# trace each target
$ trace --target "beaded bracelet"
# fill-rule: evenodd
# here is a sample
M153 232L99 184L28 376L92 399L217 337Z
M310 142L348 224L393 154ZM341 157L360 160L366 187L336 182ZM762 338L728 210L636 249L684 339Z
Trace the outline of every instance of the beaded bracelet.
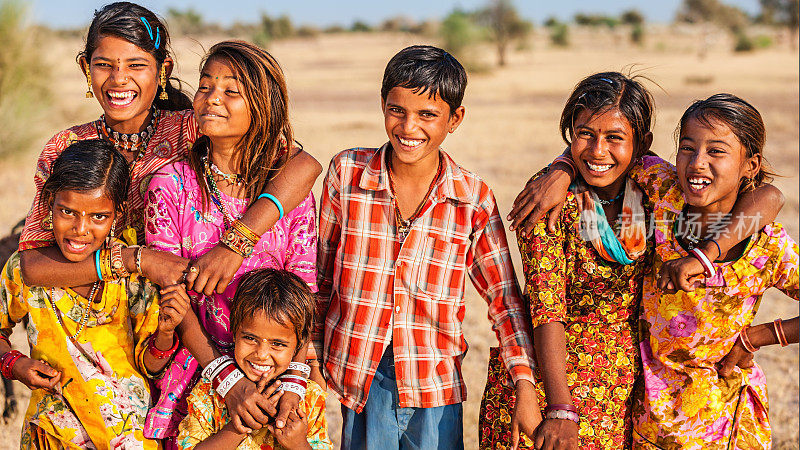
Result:
M309 365L300 362L296 362L292 361L288 366L288 370L293 370L301 372L306 379L310 376L311 369Z
M266 198L274 203L277 208L279 212L279 220L283 218L284 216L284 210L282 205L280 201L274 195L267 193L261 193L257 198L257 199Z
M773 323L773 327L776 335L777 335L780 344L783 348L789 344L782 327L782 319L778 318Z
M12 370L14 365L20 358L24 356L22 353L16 350L10 350L2 355L0 358L0 373L4 377L9 380L13 380L14 378Z
M553 410L546 412L545 417L547 419L555 419L570 420L576 423L580 423L580 419L577 413L561 409L556 409L558 410Z
M156 347L155 340L155 334L151 337L148 343L148 352L153 356L159 359L164 359L169 357L173 355L179 346L179 338L177 334L173 334L173 343L171 348L167 350L161 350Z
M236 226L237 221L234 221L230 228L224 233L219 241L244 258L249 257L253 252L256 241L255 242L247 236L243 234L240 227Z
M141 261L143 250L143 246L137 246L136 250L135 251L135 263L137 272L139 275L143 275L143 269L142 271Z
M746 331L751 327L747 327L743 328L739 335L742 346L750 353L755 353L758 349L758 347L753 346Z
M711 262L707 256L700 249L695 247L690 250L689 253L700 261L704 269L704 274L706 278L710 278L716 274L716 269Z

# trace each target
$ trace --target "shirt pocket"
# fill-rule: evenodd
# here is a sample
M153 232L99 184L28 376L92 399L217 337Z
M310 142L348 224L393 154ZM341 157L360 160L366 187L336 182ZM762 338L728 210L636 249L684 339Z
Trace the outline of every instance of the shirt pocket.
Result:
M416 287L418 291L435 302L446 302L451 303L452 300L458 300L463 296L467 254L469 241L460 239L456 237L446 237L431 235L426 238L424 246L420 250L420 263L415 277Z

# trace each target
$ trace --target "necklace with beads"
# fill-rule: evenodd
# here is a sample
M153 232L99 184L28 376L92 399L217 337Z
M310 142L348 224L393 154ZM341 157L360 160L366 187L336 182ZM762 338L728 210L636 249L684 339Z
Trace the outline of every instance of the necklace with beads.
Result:
M135 133L121 133L112 129L107 123L105 119L105 115L102 116L100 122L97 126L99 135L104 138L112 142L117 150L124 151L136 152L137 155L132 164L134 164L138 158L145 150L157 126L159 113L154 105L151 110L151 117L149 122L143 131Z
M222 171L212 162L206 157L209 163L212 172L220 177L227 182L232 185L241 186L243 183L243 179L241 175L237 173L231 174L226 173Z
M618 195L613 198L609 200L605 200L598 197L598 200L601 205L609 205L615 202L621 198L624 193L624 189L620 191Z
M212 172L211 165L214 163L210 163L208 156L204 156L203 159L205 176L208 187L209 187L211 200L217 207L223 215L223 223L226 231L235 220L232 214L230 214L222 201L222 195L218 188Z
M74 340L82 331L87 323L91 306L101 281L96 281L93 285L87 299L87 303L85 307L80 305L82 312L82 317L77 331L73 334L68 336L70 340ZM68 332L61 315L55 303L54 294L54 290L52 287L50 290L50 298L49 298L51 306L56 316L58 322L66 334ZM74 297L75 302L79 303L78 298Z
M441 153L439 156L437 172L430 184L427 192L420 203L412 214L408 219L403 219L396 198L394 203L397 234L399 240L402 244L410 231L412 224L421 211L441 175L443 167ZM391 191L396 195L396 192L391 165L390 154L388 157L388 172Z

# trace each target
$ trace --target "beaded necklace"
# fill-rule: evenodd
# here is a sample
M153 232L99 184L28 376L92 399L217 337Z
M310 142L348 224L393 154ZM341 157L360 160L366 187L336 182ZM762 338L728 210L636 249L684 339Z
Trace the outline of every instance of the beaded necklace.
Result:
M618 195L613 198L609 200L605 200L598 197L598 200L600 204L605 205L609 205L615 202L621 198L624 193L625 189L624 186L623 188L619 193Z
M227 182L232 185L241 186L243 182L243 179L241 175L237 173L231 174L226 173L221 171L214 163L209 161L211 170L217 175Z
M217 207L223 216L223 221L226 231L235 220L232 214L230 214L222 201L222 195L218 188L213 176L211 166L214 163L210 163L208 156L204 156L203 159L205 176L208 187L209 187L211 200Z
M441 153L439 156L437 172L430 184L427 192L420 203L412 214L408 219L403 219L396 198L394 203L396 224L398 239L402 244L410 231L412 224L419 214L426 203L432 191L442 172L443 167ZM391 192L396 193L390 160L391 156L388 154L388 170Z
M143 131L135 133L121 133L114 130L107 124L104 114L96 126L100 136L112 142L117 150L122 151L137 151L139 155L144 152L150 139L157 127L159 114L154 105L151 110L151 116L150 121Z
M96 281L93 285L89 295L87 303L85 307L81 306L82 312L82 318L79 327L75 333L68 336L70 340L74 340L82 331L88 321L89 314L93 300L98 289L100 281ZM50 290L50 298L49 298L51 306L56 316L58 322L66 334L68 332L61 315L55 303L54 294L54 290L52 287ZM79 304L77 296L73 298L69 296Z

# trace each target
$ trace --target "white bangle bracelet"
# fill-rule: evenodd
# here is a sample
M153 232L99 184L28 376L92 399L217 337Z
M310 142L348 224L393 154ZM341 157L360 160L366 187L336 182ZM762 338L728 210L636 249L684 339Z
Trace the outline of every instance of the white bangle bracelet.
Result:
M291 382L281 382L277 389L278 390L295 393L302 399L305 398L306 388L302 386L297 383Z
M215 359L211 362L202 370L201 375L207 379L212 380L217 373L223 368L228 365L223 363L230 362L234 362L233 358L227 355L223 355Z
M309 378L311 370L309 365L299 362L290 362L289 367L288 365L288 370L293 370L301 372L305 378Z
M245 377L244 373L241 370L237 369L232 372L221 382L216 390L216 391L223 399L233 386L241 379Z
M572 411L562 410L551 410L546 413L545 418L550 419L557 419L570 420L576 423L580 423L579 415Z

